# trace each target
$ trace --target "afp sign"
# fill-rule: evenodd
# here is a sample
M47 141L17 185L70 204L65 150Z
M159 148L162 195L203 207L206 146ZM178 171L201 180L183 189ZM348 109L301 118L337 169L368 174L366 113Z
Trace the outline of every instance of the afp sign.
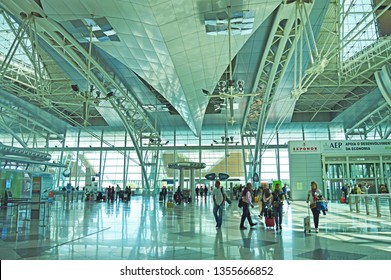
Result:
M340 149L342 147L343 143L341 142L331 142L329 145L330 148L333 149Z
M322 153L331 153L335 154L336 153L340 153L344 151L345 149L345 145L344 141L322 141Z
M382 154L382 155L391 153L391 140L344 140L342 141L325 141L322 145L324 154L331 153L338 153L342 155L346 154L361 154L359 155L368 154L374 155L378 154Z

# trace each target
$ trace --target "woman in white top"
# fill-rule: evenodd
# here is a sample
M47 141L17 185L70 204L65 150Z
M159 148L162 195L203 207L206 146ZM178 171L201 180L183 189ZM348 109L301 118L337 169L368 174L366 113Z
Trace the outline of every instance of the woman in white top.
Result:
M312 181L311 184L311 190L308 191L307 199L307 203L310 203L311 211L312 211L315 229L315 232L318 233L318 228L320 212L316 207L316 201L318 201L322 196L322 192L319 190L318 190L316 182Z

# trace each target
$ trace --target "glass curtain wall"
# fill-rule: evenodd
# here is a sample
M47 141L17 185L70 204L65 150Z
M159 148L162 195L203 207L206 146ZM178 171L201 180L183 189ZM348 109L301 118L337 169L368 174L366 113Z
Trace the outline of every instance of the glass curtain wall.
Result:
M50 168L46 170L53 174L56 182L55 187L60 189L69 182L75 187L81 188L89 184L93 184L98 188L105 188L111 185L130 186L134 189L143 189L143 179L139 160L130 139L122 129L107 129L103 131L99 128L93 131L80 128L75 128L67 130L65 142L53 141L48 142L44 139L36 140L34 148L51 154L53 162L65 164L65 168ZM239 134L234 134L233 141L229 140L229 144L222 143L221 135L217 133L204 133L201 139L187 133L170 133L166 131L162 136L164 143L158 147L149 145L147 141L141 145L142 153L145 157L145 163L152 165L154 157L158 154L158 161L154 170L150 165L147 170L148 175L152 181L156 172L156 184L150 184L151 188L159 188L165 181L176 186L179 179L179 171L167 168L169 163L185 161L206 163L206 168L195 172L196 183L205 183L205 175L209 173L228 173L234 184L245 184L245 176L244 167L251 159L251 149L255 149L253 144L242 147ZM270 182L274 180L281 180L289 185L289 168L287 144L289 140L315 140L344 139L344 130L338 126L333 127L317 124L316 129L309 127L301 127L295 130L281 126L277 134L266 129L264 140L268 138L268 143L263 143L261 151L261 166L260 181ZM383 162L377 161L376 166L368 168L357 163L350 162L352 170L350 172L359 172L363 174L379 174L378 170L383 170L384 177L382 181L387 181L391 177L385 175L391 172L390 161L383 158ZM337 163L330 163L329 170L335 174L327 177L334 180L331 184L337 185L349 178L347 167L330 166ZM10 135L0 134L0 141L5 145L19 145ZM189 180L190 174L185 171L185 180ZM70 171L70 176L64 176L64 171Z
M65 144L61 152L53 152L53 159L64 163L68 158L72 159L73 170L69 179L59 176L59 187L70 180L74 186L85 187L87 167L91 169L91 175L101 188L110 185L130 186L134 188L143 188L140 164L132 144L124 132L115 130L95 131L92 136L87 132L83 132L75 129L68 132ZM171 133L166 132L162 137L164 143L158 147L148 144L149 139L141 145L143 155L146 155L146 163L152 163L153 158L158 154L159 162L156 162L156 171L151 168L146 169L148 174L156 172L157 186L150 184L154 188L168 181L177 183L179 179L179 171L167 168L168 164L174 162L202 162L206 163L206 168L195 172L196 181L203 181L207 173L228 173L231 180L241 184L245 182L243 157L246 162L250 160L250 149L255 148L251 145L242 148L239 136L228 137L228 142L226 144L219 133L203 133L201 140L190 133ZM316 139L327 139L331 131L327 128L314 132L309 127L298 132L282 128L279 132L266 134L269 144L263 146L261 158L261 169L260 180L270 182L274 180L281 180L289 184L289 168L287 142L291 140ZM337 127L332 133L341 139L343 135L343 130ZM187 183L191 174L186 170L184 174ZM280 143L277 143L277 134ZM153 148L152 152L147 150Z

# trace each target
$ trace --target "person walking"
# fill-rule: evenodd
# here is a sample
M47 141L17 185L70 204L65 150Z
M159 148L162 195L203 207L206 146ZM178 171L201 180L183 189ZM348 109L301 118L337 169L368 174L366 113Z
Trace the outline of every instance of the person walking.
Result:
M261 218L262 218L263 206L263 188L262 184L259 188L258 193L258 201L260 213L258 216Z
M262 201L263 201L262 205L262 209L260 213L260 217L262 217L262 215L265 215L266 217L266 210L270 208L270 204L272 196L272 194L270 190L268 185L265 185L263 190Z
M283 191L284 198L286 201L288 205L290 205L289 198L287 192L287 184L284 184L283 188L282 189L282 193Z
M317 187L317 183L313 181L311 183L311 189L308 191L307 200L306 199L307 204L310 203L310 207L313 215L314 224L315 228L315 232L318 233L319 231L318 229L320 212L318 209L317 211L316 202L321 199L322 195L322 193Z
M215 188L213 189L212 196L214 204L213 211L216 223L216 230L218 230L221 228L223 215L223 207L225 202L226 196L220 185L220 181L216 181L215 184Z
M110 196L111 202L114 202L115 194L114 186L111 186L111 191L110 192L111 198Z
M252 202L252 185L249 181L249 183L247 183L245 188L242 193L242 197L241 198L243 202L242 210L242 214L240 224L240 230L244 230L247 229L244 225L245 220L247 219L250 225L250 228L258 224L252 221L251 215L249 207L251 206L253 208L254 206Z
M271 203L273 208L275 223L276 231L280 230L278 229L282 230L282 219L283 205L284 195L281 189L280 190L280 185L278 182L275 186L275 190L272 193L272 199Z
M163 186L161 191L163 203L167 202L166 201L167 194L167 190L166 186Z
M115 201L117 202L120 196L121 187L120 189L120 187L117 183L115 191Z

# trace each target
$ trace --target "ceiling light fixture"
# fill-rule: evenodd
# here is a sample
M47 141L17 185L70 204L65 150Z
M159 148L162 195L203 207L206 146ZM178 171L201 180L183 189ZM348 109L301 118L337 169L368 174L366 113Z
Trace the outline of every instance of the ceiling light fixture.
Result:
M236 144L236 145L240 142L234 142L234 136L221 136L221 142L215 141L217 140L213 140L212 139L213 143L218 144Z
M72 86L71 84L71 89L76 92L79 92L79 86L77 84L73 84Z
M142 145L155 146L160 146L158 147L168 145L170 141L168 140L161 139L161 138L156 136L152 136L147 139L149 139L148 143L143 142L145 143Z
M234 98L241 97L248 97L257 95L257 93L244 94L244 90L245 80L234 80L233 77L232 54L232 45L231 43L232 35L240 35L251 34L255 16L255 11L240 11L231 13L231 6L227 6L227 13L209 14L205 14L205 19L206 33L209 35L228 35L228 57L229 61L228 68L228 79L219 81L217 86L218 94L211 94L205 89L202 90L205 96L209 98L220 98L229 101L230 113L230 119L228 121L232 124L235 122L234 117ZM215 111L217 112L222 108L214 107Z

